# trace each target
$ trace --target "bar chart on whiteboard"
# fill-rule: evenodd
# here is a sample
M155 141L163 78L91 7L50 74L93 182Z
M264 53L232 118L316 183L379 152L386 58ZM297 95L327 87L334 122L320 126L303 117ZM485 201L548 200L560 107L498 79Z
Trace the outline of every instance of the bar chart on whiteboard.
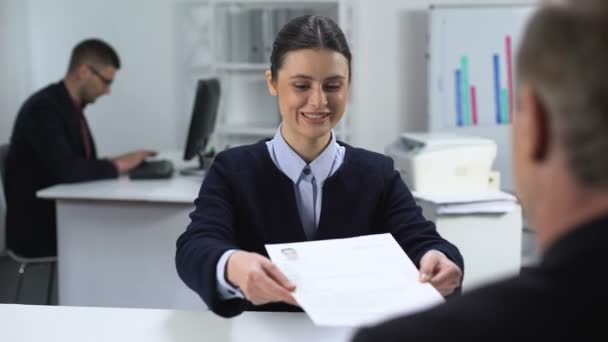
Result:
M507 8L498 7L450 9L450 12L439 13L432 18L433 22L431 55L433 66L431 73L431 94L434 104L434 116L442 116L441 125L448 127L484 126L509 125L512 121L512 114L515 104L515 68L514 61L517 48L523 32L525 20L531 12L532 7L519 6Z
M483 93L481 95L486 99L492 97L494 108L483 108L482 113L484 113L484 124L509 124L512 119L512 114L511 109L514 109L513 92L513 80L512 39L511 35L507 35L505 39L504 56L501 62L501 57L499 53L495 53L491 55L492 67L492 84L491 86L481 80L482 88L480 89L477 83L473 82L470 77L470 73L469 55L463 54L460 58L460 66L454 70L454 104L455 118L446 118L450 121L453 121L457 126L472 125L480 125L480 117L478 91ZM489 114L494 114L495 121L490 120L492 116ZM488 104L484 101L484 105Z
M497 143L498 151L493 167L500 172L501 189L508 191L513 190L510 129L516 104L516 55L527 21L537 7L532 4L515 4L511 5L450 5L432 6L429 11L428 90L428 131L454 133L493 139Z

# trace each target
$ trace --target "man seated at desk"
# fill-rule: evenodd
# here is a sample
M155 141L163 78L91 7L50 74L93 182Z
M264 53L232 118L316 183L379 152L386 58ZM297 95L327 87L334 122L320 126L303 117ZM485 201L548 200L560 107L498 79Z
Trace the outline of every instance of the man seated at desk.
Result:
M56 256L55 206L53 202L36 198L36 191L56 184L114 178L135 168L146 158L155 154L151 151L140 150L111 159L98 159L93 138L83 112L85 107L109 92L120 63L118 55L110 45L100 39L87 39L76 45L72 52L67 73L63 79L38 91L27 99L18 113L11 137L4 182L7 201L7 247L16 253L27 257Z

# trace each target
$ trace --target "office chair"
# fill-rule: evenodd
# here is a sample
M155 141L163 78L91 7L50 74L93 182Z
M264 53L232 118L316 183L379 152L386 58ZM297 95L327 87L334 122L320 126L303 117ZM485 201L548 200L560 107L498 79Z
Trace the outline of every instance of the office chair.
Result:
M27 269L28 265L39 264L49 264L49 272L46 296L46 304L50 306L52 293L52 286L53 284L57 259L56 257L41 257L31 258L19 255L6 246L4 252L14 261L20 264L19 271L19 275L14 302L18 303L19 301L26 269ZM5 234L6 228L6 207L7 205L4 191L6 160L10 146L9 144L0 145L0 170L1 178L0 187L1 201L6 204L4 207L0 207L0 218L4 225L2 234Z

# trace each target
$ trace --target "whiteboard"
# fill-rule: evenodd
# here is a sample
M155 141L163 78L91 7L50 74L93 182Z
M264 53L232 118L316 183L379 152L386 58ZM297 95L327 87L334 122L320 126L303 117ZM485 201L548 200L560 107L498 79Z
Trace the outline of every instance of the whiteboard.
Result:
M430 131L450 132L490 138L497 142L498 150L497 157L493 168L501 173L501 188L507 191L514 190L511 167L511 145L510 132L513 109L515 105L515 56L527 21L533 13L536 6L532 4L514 4L512 5L468 5L464 6L434 5L430 7L428 64L429 80L429 107L428 126Z

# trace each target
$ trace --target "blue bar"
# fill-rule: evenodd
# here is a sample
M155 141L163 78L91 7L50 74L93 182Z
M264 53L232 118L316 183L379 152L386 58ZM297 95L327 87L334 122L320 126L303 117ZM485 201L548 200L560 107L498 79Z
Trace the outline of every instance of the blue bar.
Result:
M463 126L463 114L462 91L462 76L461 72L458 68L455 72L455 97L456 103L457 123L456 121L458 127Z
M495 100L496 112L496 120L497 124L501 124L502 120L501 109L502 111L501 99L500 74L500 62L498 53L493 55L494 75Z

